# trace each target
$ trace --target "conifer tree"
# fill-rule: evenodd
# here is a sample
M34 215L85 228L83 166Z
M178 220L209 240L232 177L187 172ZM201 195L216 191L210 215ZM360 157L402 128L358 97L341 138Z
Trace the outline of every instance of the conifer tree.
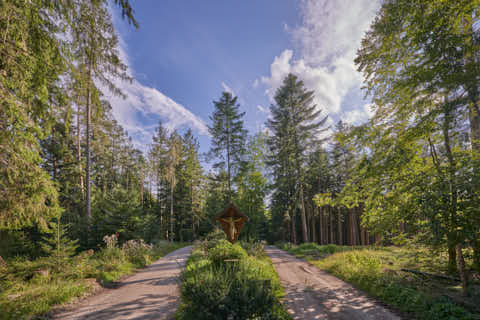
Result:
M284 188L285 184L290 185L289 197L293 202L286 205L290 213L293 224L295 220L297 207L300 208L301 226L303 243L309 241L308 235L304 193L305 183L305 167L307 156L311 149L318 141L318 137L327 118L319 119L321 112L313 102L314 92L306 90L302 81L290 73L284 80L282 86L276 91L274 104L270 107L272 118L268 120L268 127L271 131L271 135L267 141L270 148L270 156L269 163L274 169L274 183L276 188L280 189ZM292 233L296 232L295 227L292 227Z
M97 80L109 90L115 94L122 95L121 91L115 85L112 78L119 78L125 80L131 79L126 72L126 67L119 58L118 47L118 39L115 33L111 17L108 11L107 2L100 0L89 1L81 2L75 12L72 25L73 44L73 50L80 64L78 68L81 76L82 85L81 89L85 104L86 130L85 129L86 143L86 177L85 181L86 187L86 208L87 224L90 224L91 214L91 123L92 109L94 105L100 107L98 97L101 93L93 81Z
M239 112L239 106L237 103L237 97L233 97L231 93L227 92L223 92L220 100L214 102L215 109L210 119L213 122L209 128L209 132L212 137L212 146L209 153L220 160L214 164L214 168L224 169L227 173L228 197L230 200L232 197L232 180L244 162L246 136L247 132L244 128L242 117L246 114Z

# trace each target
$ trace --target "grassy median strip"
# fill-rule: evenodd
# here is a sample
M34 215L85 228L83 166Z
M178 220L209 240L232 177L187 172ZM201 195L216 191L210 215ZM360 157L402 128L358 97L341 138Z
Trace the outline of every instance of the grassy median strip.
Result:
M90 251L83 252L73 257L64 257L60 258L48 257L41 258L31 261L25 258L10 259L0 271L0 319L30 319L38 315L47 313L54 306L70 302L72 299L83 296L98 288L99 284L107 285L133 272L138 268L145 267L165 254L185 246L185 243L177 243L161 242L156 245L148 245L141 241L132 240L119 247L115 241L110 243L104 248L96 252Z
M194 319L291 319L279 300L285 294L278 277L269 258L265 255L262 244L244 244L245 249L239 244L232 245L224 239L217 241L207 241L197 244L188 260L186 268L182 275L182 304L177 314L177 319L185 320Z
M404 313L409 318L413 318L429 320L458 319L480 319L475 301L480 301L480 292L473 292L470 298L461 297L461 291L460 284L453 281L435 279L416 274L401 271L402 267L427 272L440 272L445 264L445 256L434 254L425 249L400 248L396 247L354 247L331 245L319 245L311 243L296 246L289 244L280 244L279 247L299 257L307 260L318 267L352 284L370 295Z

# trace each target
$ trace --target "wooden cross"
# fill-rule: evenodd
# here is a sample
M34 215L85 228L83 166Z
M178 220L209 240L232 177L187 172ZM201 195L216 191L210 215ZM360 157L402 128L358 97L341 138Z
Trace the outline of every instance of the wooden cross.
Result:
M244 223L250 219L231 203L231 204L218 215L216 219L222 226L223 230L226 234L227 238L231 243L235 243L242 228L243 228Z

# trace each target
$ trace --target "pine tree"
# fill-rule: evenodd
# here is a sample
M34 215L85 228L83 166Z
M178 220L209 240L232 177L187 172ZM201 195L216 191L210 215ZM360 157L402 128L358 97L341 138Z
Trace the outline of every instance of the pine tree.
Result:
M214 168L223 168L227 172L228 194L228 198L232 199L232 180L244 162L246 136L247 132L244 128L242 117L246 114L239 112L239 106L237 103L237 97L233 97L230 92L223 92L220 100L214 102L215 109L210 119L213 122L209 128L209 132L212 137L212 146L209 153L220 161L214 164Z

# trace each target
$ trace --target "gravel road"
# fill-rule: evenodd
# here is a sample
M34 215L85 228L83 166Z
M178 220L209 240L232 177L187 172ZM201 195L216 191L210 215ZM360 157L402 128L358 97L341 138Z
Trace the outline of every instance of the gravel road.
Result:
M315 319L360 320L396 320L400 318L384 308L361 292L350 285L335 277L273 246L266 247L266 252L272 260L275 268L286 291L285 303L288 311L294 319L302 319L306 320Z
M107 289L98 295L88 298L60 313L54 314L53 319L94 319L98 320L109 319L140 319L144 320L153 319L172 319L177 309L180 298L178 276L183 269L187 259L190 254L191 247L185 247L169 254L154 263L147 268L142 270L121 282L118 288L114 289Z

